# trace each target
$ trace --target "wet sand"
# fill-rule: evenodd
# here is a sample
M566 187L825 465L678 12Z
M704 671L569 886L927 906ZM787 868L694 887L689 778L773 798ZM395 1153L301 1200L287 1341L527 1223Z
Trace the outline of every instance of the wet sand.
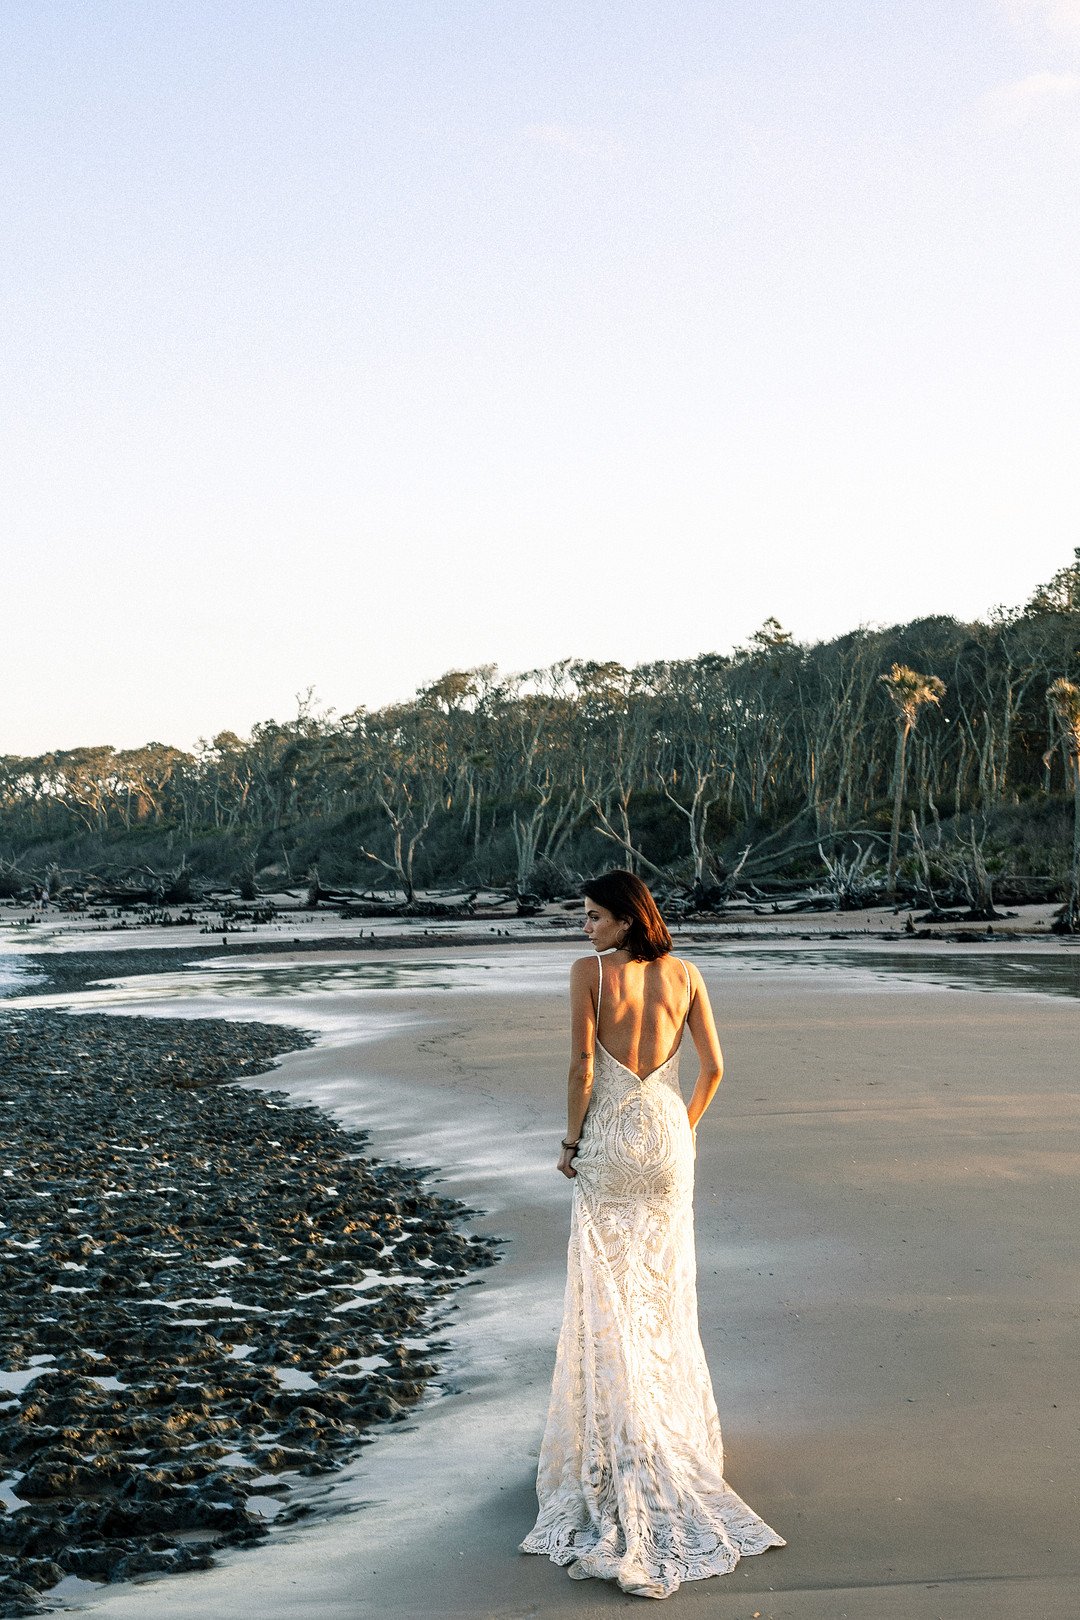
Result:
M683 1586L666 1612L761 1620L901 1620L1069 1612L1078 1567L1077 1219L1080 1154L1079 1004L1071 999L945 989L780 969L737 975L702 957L721 1025L729 1074L699 1134L697 1220L702 1330L725 1432L730 1482L789 1542L717 1580ZM514 1551L533 1516L532 1481L560 1312L570 1186L553 1171L565 1073L564 949L486 956L510 986L535 961L535 989L382 990L376 1002L384 1026L351 1038L344 997L331 1043L289 1055L268 1082L371 1128L376 1153L444 1168L443 1189L491 1212L472 1227L509 1238L508 1259L461 1295L446 1331L454 1346L442 1379L449 1391L375 1446L340 1479L337 1502L365 1504L248 1553L226 1553L216 1571L103 1592L90 1606L95 1616L343 1620L600 1615L643 1602ZM273 1012L303 1023L286 996Z

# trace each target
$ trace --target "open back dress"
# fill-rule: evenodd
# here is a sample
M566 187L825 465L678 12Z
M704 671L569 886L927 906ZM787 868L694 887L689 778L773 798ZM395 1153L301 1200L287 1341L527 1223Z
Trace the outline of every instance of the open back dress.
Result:
M613 1578L627 1592L662 1599L682 1583L731 1571L740 1557L786 1544L724 1481L721 1430L698 1326L693 1208L695 1146L678 1079L679 1054L692 996L685 962L687 1005L676 1048L660 1066L642 1077L613 1057L598 1039L604 963L599 957L594 1084L576 1155L564 1314L537 1479L539 1517L520 1550L548 1556L575 1578Z

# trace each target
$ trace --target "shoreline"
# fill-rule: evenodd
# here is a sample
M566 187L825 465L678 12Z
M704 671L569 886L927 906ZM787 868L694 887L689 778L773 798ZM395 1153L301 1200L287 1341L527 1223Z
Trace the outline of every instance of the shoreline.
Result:
M701 1324L736 1490L789 1540L789 1547L678 1592L680 1614L744 1620L755 1610L776 1620L1003 1619L1066 1590L1080 1483L1068 1437L1080 1415L1068 1351L1078 1267L1069 1241L1080 1140L1075 1058L1079 1009L1069 999L846 983L842 975L791 978L775 966L731 976L720 954L699 961L719 1017L728 1075L699 1135L696 1213ZM100 1595L94 1620L501 1620L599 1620L628 1599L514 1550L535 1516L533 1481L565 1279L569 1184L553 1172L565 1077L565 971L575 940L534 979L520 951L499 949L510 974L498 995L437 943L426 954L460 990L419 997L397 973L366 993L334 979L321 994L332 1017L379 1005L412 1020L287 1057L272 1081L345 1121L370 1125L374 1150L403 1162L441 1164L444 1189L490 1211L476 1226L507 1237L505 1257L484 1285L458 1294L443 1393L342 1473L340 1491L360 1512L304 1524L303 1534L224 1554L214 1572Z
M1076 1002L1062 998L968 991L832 973L790 974L766 949L746 972L729 973L723 949L699 957L720 1021L728 1075L699 1136L697 1218L700 1317L736 1489L789 1539L789 1547L677 1594L688 1615L743 1620L754 1610L777 1619L1000 1620L1065 1592L1080 1481L1067 1438L1080 1414L1067 1354L1079 1271L1069 1242L1080 1158ZM307 990L309 975L287 992L264 980L265 1006L295 1024L313 1007L332 1036L242 1089L278 1089L370 1134L374 1152L415 1168L439 1163L442 1189L487 1212L472 1229L507 1238L506 1254L482 1287L459 1291L437 1396L335 1477L334 1502L357 1512L315 1516L249 1552L224 1550L212 1571L99 1591L89 1605L99 1620L485 1620L602 1620L620 1596L513 1551L536 1513L532 1485L562 1298L569 1185L552 1172L565 1075L565 968L580 942L563 937L563 953L522 953L518 941L483 941L497 975L429 938L403 974L398 951ZM246 969L226 992L181 1003L175 983L163 984L154 1016L232 1006L252 1016ZM1068 962L1068 946L991 944L986 953ZM135 987L103 993L102 1006L137 1005ZM946 947L922 944L910 953L928 961Z
M381 942L314 937L302 942L271 940L222 951L213 947L161 945L148 941L96 949L77 948L81 940L67 941L62 949L0 954L0 975L5 961L17 970L0 977L0 1010L25 1004L65 1005L70 997L123 1001L123 985L130 980L166 974L182 983L186 976L210 973L277 971L285 978L289 969L316 976L320 967L348 969L351 960L374 967L384 958L409 958L413 966L436 954L449 960L526 959L539 946L542 960L549 961L555 949L590 955L586 942L564 936L492 939L470 935L404 935L385 948ZM792 967L868 970L882 987L893 977L915 983L1014 992L1080 994L1080 941L1056 936L937 935L930 939L902 934L780 934L765 936L687 930L675 939L675 951L720 964L785 962ZM1007 964L1022 964L1033 976L1026 984L1002 971Z
M431 1190L426 1172L373 1157L365 1135L273 1088L273 1062L311 1047L313 1038L297 1027L219 1019L148 1018L38 1009L25 997L18 1008L0 1002L1 1103L7 1121L3 1244L0 1265L0 1615L24 1615L92 1589L83 1584L207 1568L224 1547L250 1544L315 1510L309 1482L336 1472L387 1423L404 1418L437 1374L435 1335L451 1292L497 1258L497 1243L459 1230L471 1210Z
M296 951L353 951L364 954L439 946L481 947L511 943L560 944L581 935L579 901L549 902L537 915L519 919L511 907L455 917L394 916L373 918L368 928L335 910L311 909L288 897L265 896L272 909L268 921L241 910L141 906L111 914L36 910L9 902L0 903L0 960L84 950L106 953L155 948L205 958ZM992 923L967 920L956 911L936 920L920 906L882 905L854 911L791 911L765 904L736 906L722 913L675 918L670 927L676 943L707 941L895 939L981 943L1000 940L1080 947L1080 938L1052 932L1058 905L1032 902L1004 911Z

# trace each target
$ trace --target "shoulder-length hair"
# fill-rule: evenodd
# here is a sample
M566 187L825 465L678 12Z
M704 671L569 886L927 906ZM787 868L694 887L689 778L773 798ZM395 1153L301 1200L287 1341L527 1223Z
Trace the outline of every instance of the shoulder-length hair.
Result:
M585 882L580 891L584 898L590 899L630 925L623 946L633 960L654 960L670 952L673 947L672 938L650 891L644 882L634 874L624 869L615 869Z

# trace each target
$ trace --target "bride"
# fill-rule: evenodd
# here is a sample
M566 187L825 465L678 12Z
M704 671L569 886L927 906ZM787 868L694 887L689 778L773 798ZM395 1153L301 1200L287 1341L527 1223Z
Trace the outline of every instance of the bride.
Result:
M574 1578L612 1578L627 1592L654 1598L668 1597L682 1582L729 1572L741 1557L786 1544L725 1483L720 1426L698 1328L693 1220L694 1133L722 1078L722 1057L707 992L698 969L671 957L672 940L646 884L628 871L612 871L585 886L585 928L597 957L575 961L571 973L572 1052L568 1091L568 1127L557 1168L574 1181L564 1314L537 1480L540 1515L520 1550L549 1556ZM701 1067L689 1105L684 1104L678 1082L679 1047L688 1026Z

